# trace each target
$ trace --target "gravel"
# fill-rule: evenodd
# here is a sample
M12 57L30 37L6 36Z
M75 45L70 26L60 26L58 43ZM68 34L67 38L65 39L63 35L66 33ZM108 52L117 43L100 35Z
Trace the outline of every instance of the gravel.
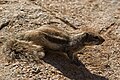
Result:
M82 31L93 32L97 33L101 35L105 38L105 42L102 45L89 47L89 46L82 50L83 54L78 54L78 57L80 61L84 66L77 66L73 64L71 64L69 60L63 55L56 54L52 53L48 54L44 59L42 59L40 63L33 63L21 61L17 61L13 63L9 63L4 59L5 57L4 53L0 53L0 80L120 80L120 1L118 0L0 0L0 36L10 37L16 35L14 34L21 33L21 32L38 28L42 25L50 25L55 24L57 28L58 27L66 31L77 33ZM62 19L67 21L71 24L76 27L75 29L68 24L59 19ZM0 50L3 44L0 41ZM60 18L55 18L58 17Z

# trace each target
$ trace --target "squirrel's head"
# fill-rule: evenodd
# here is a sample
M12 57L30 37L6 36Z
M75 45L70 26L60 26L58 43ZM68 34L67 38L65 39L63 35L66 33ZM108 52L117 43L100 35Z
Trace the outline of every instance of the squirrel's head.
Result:
M87 45L98 45L102 44L105 40L106 39L102 39L104 38L99 35L94 34L96 33L86 32L84 34L83 32L84 40L84 44Z

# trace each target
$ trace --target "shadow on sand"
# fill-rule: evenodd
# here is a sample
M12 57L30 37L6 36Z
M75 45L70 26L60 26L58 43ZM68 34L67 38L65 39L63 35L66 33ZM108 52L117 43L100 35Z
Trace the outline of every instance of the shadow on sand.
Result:
M81 66L77 66L73 64L70 63L69 59L65 58L66 57L62 55L58 55L51 53L48 54L47 52L47 55L44 59L45 62L52 65L53 66L63 73L63 75L67 77L72 80L108 80L108 79L102 76L97 75L93 74L84 66L83 65L85 64L81 63L82 65Z

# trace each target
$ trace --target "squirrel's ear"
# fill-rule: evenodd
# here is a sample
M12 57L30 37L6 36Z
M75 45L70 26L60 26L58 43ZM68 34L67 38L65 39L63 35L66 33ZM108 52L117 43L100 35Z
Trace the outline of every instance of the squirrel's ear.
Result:
M86 32L82 34L84 35L82 36L86 37L90 34Z

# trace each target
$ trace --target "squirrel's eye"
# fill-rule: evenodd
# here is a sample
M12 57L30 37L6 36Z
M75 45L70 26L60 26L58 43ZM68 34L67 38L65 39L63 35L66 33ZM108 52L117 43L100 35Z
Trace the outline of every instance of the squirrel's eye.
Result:
M93 38L98 39L100 39L96 36Z

